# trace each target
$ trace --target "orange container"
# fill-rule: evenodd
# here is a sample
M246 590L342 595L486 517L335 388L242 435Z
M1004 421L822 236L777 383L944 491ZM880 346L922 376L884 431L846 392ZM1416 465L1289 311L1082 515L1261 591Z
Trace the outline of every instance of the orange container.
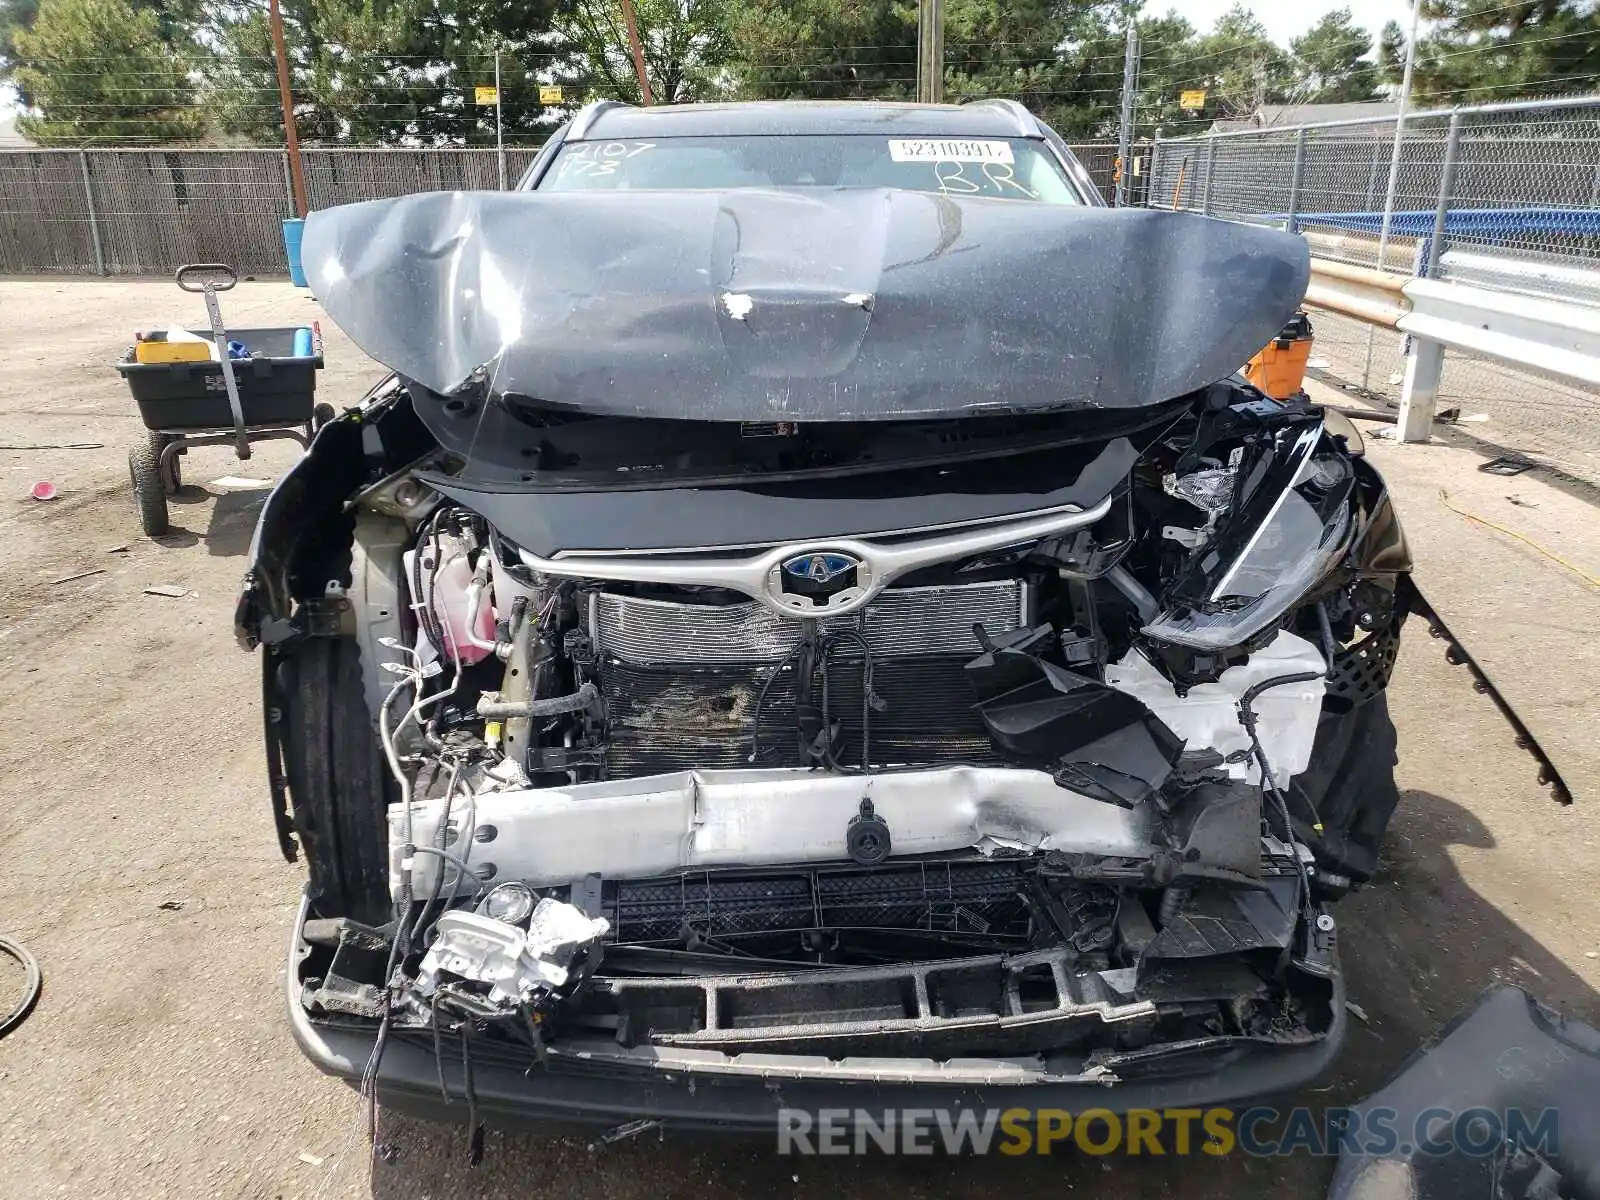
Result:
M1313 342L1313 332L1308 316L1300 311L1286 325L1275 339L1249 360L1245 373L1248 380L1267 395L1279 400L1287 400L1302 390L1304 377Z

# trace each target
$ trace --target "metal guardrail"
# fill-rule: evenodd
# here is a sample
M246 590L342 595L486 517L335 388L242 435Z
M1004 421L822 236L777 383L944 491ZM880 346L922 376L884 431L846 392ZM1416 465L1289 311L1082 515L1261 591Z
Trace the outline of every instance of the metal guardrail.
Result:
M1306 294L1306 302L1374 324L1394 328L1407 310L1403 290L1406 278L1341 262L1313 259L1311 281Z
M1546 376L1600 386L1600 306L1457 281L1400 276L1336 262L1313 260L1311 284L1305 297L1310 304L1410 335L1412 345L1405 364L1396 434L1401 442L1427 441L1436 408L1446 349L1465 350Z

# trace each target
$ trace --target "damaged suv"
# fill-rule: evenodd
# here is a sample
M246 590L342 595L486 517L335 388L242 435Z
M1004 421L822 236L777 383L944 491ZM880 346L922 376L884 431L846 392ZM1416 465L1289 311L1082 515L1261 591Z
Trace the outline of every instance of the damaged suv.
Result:
M1410 560L1386 490L1349 423L1304 401L1271 400L1235 374L1295 313L1309 278L1305 243L1284 233L1181 214L1106 208L1060 138L1012 102L964 105L591 106L549 142L517 192L414 195L314 213L303 243L307 275L331 318L393 374L331 424L265 503L237 616L241 640L261 653L273 809L284 854L303 854L311 877L292 939L288 1006L297 1042L321 1069L367 1085L394 1107L501 1124L552 1118L770 1128L779 1106L955 1107L1007 1092L1026 1105L1137 1107L1221 1101L1293 1087L1319 1073L1338 1051L1346 1022L1332 902L1370 875L1397 795L1386 688L1405 611Z

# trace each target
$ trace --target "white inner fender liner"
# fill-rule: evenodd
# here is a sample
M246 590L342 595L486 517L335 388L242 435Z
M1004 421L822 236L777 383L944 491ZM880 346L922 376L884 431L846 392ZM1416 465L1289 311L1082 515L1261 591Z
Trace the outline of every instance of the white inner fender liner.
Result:
M1259 784L1261 771L1249 753L1252 743L1239 720L1238 700L1250 686L1270 679L1293 674L1316 673L1317 680L1269 687L1251 703L1258 718L1257 731L1275 781L1281 787L1308 766L1325 690L1326 661L1311 643L1289 632L1279 632L1274 640L1243 663L1224 670L1216 682L1196 685L1180 698L1173 685L1136 649L1105 669L1105 682L1141 700L1184 741L1186 750L1213 749L1227 758L1239 750L1247 753L1224 767L1231 778Z

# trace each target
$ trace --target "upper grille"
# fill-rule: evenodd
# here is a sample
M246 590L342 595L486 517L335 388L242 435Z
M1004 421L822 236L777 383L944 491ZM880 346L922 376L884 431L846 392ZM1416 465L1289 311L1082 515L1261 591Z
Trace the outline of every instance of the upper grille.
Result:
M776 662L790 650L800 633L799 621L778 615L762 604L708 605L657 601L599 592L591 597L590 630L597 650L637 664L686 663ZM981 622L994 631L1012 629L1025 622L1026 588L1020 581L1008 580L955 586L890 589L858 613L819 620L822 631L858 630L876 656L975 655L980 652L972 627Z

